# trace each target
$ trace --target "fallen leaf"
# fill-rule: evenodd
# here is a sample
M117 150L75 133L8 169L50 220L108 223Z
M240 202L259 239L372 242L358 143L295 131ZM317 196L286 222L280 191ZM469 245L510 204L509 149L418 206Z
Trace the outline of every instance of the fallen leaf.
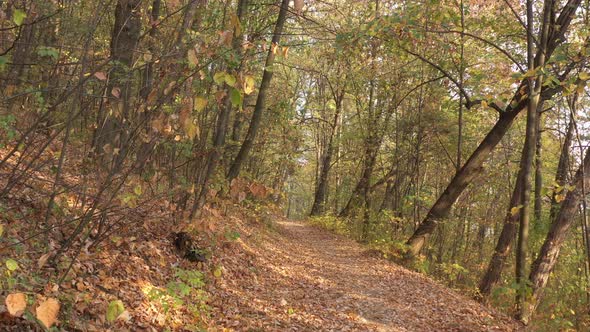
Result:
M26 295L23 293L15 293L13 294L9 294L6 298L5 303L8 311L12 316L19 317L23 314L26 308L27 304L26 299Z
M46 263L50 257L51 255L51 253L47 253L43 255L42 255L39 259L37 263L38 268L41 269Z
M48 298L48 299L40 304L36 309L36 315L37 319L43 323L45 327L49 328L54 325L57 321L57 317L59 312L60 306L58 300L52 298Z

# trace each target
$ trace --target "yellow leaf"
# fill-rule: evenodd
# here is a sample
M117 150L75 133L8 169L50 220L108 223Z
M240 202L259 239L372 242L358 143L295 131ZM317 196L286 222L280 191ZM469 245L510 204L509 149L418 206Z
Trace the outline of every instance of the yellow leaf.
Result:
M254 90L255 81L253 77L249 75L248 75L244 77L243 86L243 90L246 95L248 95L255 91Z
M566 195L560 194L556 195L555 196L555 200L557 203L561 203L563 200L564 202L565 196Z
M579 78L582 80L586 80L584 81L590 80L590 73L586 72L582 72L579 74Z
M110 302L107 309L106 316L107 321L110 323L114 322L125 310L124 303L120 300L116 300Z
M57 317L59 312L60 306L59 302L55 299L49 297L47 300L41 303L39 307L37 307L36 311L36 315L37 319L43 323L45 327L49 328L54 325L57 321Z
M513 207L512 207L510 211L510 213L513 217L514 216L518 215L519 212L522 207L522 205L517 206Z
M24 312L26 308L27 304L26 299L26 295L22 293L16 293L8 295L5 301L6 307L10 315L17 317L20 317Z
M4 230L4 227L1 223L0 225L0 238L3 234Z
M200 112L204 110L207 105L208 102L207 99L206 99L202 97L196 97L194 101L194 109L198 112Z

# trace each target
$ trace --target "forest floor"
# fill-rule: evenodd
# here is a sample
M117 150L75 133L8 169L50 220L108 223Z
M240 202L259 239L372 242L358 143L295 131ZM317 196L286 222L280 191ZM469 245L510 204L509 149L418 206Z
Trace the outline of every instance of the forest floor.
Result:
M252 233L240 244L251 258L249 270L253 272L248 276L240 278L229 278L219 285L219 290L232 306L223 305L223 310L217 313L219 325L247 331L514 331L522 329L520 325L510 318L453 291L418 273L407 270L386 260L371 256L365 248L351 240L303 222L281 220L274 223L274 231L268 234Z
M173 216L174 207L163 197L153 194L133 208L120 204L110 208L108 216L117 233L101 243L99 249L90 249L90 241L67 251L51 264L47 262L75 225L60 224L60 219L52 217L45 226L45 203L50 189L51 172L46 168L33 172L27 185L19 184L6 199L1 201L0 226L4 227L0 239L0 271L11 279L0 277L0 331L42 331L31 317L40 304L55 298L60 305L57 326L59 331L291 331L517 331L522 327L515 321L462 295L418 273L407 270L375 255L354 241L307 223L285 220L277 207L255 197L262 191L254 185L246 185L230 198L212 198L200 219L193 222ZM194 263L182 258L173 245L172 233L186 230L196 235L198 245L209 253L206 263ZM28 301L20 318L7 313L7 297L16 293L25 294ZM79 213L75 197L65 196L59 200L66 214ZM119 300L124 310L115 320L108 318L111 305ZM70 174L76 174L74 168L65 179L72 188L85 182ZM6 270L10 259L19 264L11 272Z

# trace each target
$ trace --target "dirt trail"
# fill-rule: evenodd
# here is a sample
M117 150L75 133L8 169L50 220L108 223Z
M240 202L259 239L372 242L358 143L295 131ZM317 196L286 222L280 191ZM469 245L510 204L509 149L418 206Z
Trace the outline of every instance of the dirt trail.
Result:
M243 268L228 269L228 275L219 287L223 295L217 306L218 324L240 331L481 331L519 331L519 325L512 320L417 273L409 271L383 259L370 257L360 245L353 241L304 223L280 220L277 224L277 231L269 235L254 233L245 236L241 244L245 255L242 259Z

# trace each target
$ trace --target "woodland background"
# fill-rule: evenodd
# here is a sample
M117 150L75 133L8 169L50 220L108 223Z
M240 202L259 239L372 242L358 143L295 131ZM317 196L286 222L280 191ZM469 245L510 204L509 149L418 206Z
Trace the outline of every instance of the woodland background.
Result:
M590 245L586 202L590 156L587 152L590 66L590 4L587 0L495 1L463 0L280 1L262 0L0 0L0 202L3 267L2 291L7 294L32 281L12 263L28 264L18 247L34 248L35 254L50 265L100 247L114 237L132 237L144 217L166 209L167 223L201 222L204 213L222 197L231 197L241 203L262 198L280 207L289 218L304 219L351 237L397 261L436 278L528 323L535 320L548 329L588 329L590 308ZM70 269L57 269L43 277L62 281Z

